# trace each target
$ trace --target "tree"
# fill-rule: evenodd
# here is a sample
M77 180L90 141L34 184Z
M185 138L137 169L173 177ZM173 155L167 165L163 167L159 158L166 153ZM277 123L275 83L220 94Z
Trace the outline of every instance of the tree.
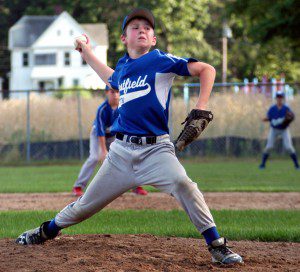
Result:
M267 0L263 1L255 0L241 1L243 0L227 0L226 11L226 15L229 19L234 35L235 39L230 49L229 64L234 75L237 78L257 76L261 77L264 74L274 77L278 76L283 72L286 76L287 80L298 80L300 71L299 53L300 55L300 39L299 32L300 24L299 20L300 12L300 2L296 0L283 0L279 1Z
M132 0L91 0L87 1L83 0L50 0L46 1L40 0L6 0L2 8L0 8L0 17L5 23L0 33L6 37L3 41L2 46L7 45L7 30L23 15L53 15L65 10L71 14L79 23L96 23L101 22L107 24L109 31L109 46L108 57L109 65L115 66L118 60L125 51L124 47L120 40L121 32L121 27L124 16L130 12L134 7L146 7L153 11L156 21L156 34L158 37L158 42L157 47L164 51L168 51L176 55L185 56L191 56L210 63L214 65L218 65L221 58L219 52L212 47L205 39L205 31L211 22L210 9L217 0L147 0L140 0L136 1ZM7 65L8 61L6 61L5 67L0 68L0 75L4 70L8 72Z

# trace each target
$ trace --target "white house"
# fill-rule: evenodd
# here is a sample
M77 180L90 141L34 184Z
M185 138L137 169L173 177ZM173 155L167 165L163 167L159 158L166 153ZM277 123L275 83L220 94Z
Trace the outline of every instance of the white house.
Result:
M106 24L78 24L66 11L57 16L24 16L14 25L9 29L9 47L11 54L10 90L14 91L31 90L41 90L65 88L70 88L76 86L86 88L104 88L105 84L97 75L82 59L79 53L74 48L73 42L75 37L85 33L90 37L92 47L99 59L106 64L107 62L108 36L108 32Z

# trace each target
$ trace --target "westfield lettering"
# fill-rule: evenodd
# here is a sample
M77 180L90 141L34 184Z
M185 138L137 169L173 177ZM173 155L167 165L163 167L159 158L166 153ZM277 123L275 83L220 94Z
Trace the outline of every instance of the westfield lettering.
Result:
M147 83L145 83L147 78L147 75L145 75L145 76L142 80L141 78L143 77L139 76L137 81L131 81L130 78L127 78L127 79L123 81L123 83L119 85L119 91L124 91L124 93L127 93L128 90L131 89L139 87L143 87L146 86Z
M119 84L119 89L120 93L122 93L120 96L119 104L119 108L124 104L128 102L146 95L151 92L151 87L149 83L145 82L148 76L146 74L143 79L140 75L136 81L131 81L129 77L127 79L122 82L124 83ZM135 88L140 88L136 90L128 93L128 90L133 89L137 89Z

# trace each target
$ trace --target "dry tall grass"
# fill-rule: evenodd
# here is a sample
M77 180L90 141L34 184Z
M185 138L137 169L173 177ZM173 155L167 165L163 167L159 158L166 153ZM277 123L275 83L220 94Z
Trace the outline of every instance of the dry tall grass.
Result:
M37 141L40 140L61 140L78 139L79 132L78 121L78 107L77 98L72 96L61 99L59 99L45 95L31 95L30 104L30 115L32 139ZM0 127L1 133L0 142L5 143L25 141L26 133L26 99L22 100L16 100L0 101ZM82 120L83 137L88 138L92 123L95 117L96 111L99 104L103 102L103 98L94 97L89 99L81 98Z
M269 125L261 122L272 101L261 95L253 95L221 93L216 93L210 98L209 108L214 112L214 120L205 131L202 137L214 137L227 135L231 135L253 138L266 138ZM67 97L60 100L56 98L43 95L32 95L30 101L32 141L39 141L64 140L74 139L78 139L79 132L78 125L77 102L76 97ZM0 101L0 143L14 143L24 141L26 136L26 100L9 100L7 101ZM93 97L93 98L81 98L83 138L88 138L90 129L95 116L98 105L103 102L103 98ZM172 125L175 138L183 127L179 124L185 119L187 111L185 104L182 98L174 98L172 102ZM293 136L300 136L300 96L298 96L289 103L296 115L296 119L291 126L291 131ZM195 104L197 98L191 98L190 105L190 110Z
M271 99L259 94L250 94L246 95L242 93L216 93L211 96L208 108L214 113L214 120L203 133L202 137L235 136L239 136L249 138L266 138L269 128L269 123L263 122L260 120L265 117L268 109L273 102ZM178 125L185 120L187 112L187 108L184 102L180 97L173 100L172 107L172 113L174 121L174 134L178 135L182 127ZM293 136L300 136L300 96L296 96L293 100L289 101L289 105L292 109L297 117L291 125L291 132ZM198 97L194 97L190 100L189 107L191 110L195 105Z

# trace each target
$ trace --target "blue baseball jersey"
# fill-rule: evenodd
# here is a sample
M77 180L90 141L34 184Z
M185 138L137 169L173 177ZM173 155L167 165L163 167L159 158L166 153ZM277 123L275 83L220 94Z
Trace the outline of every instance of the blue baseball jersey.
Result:
M111 137L115 135L115 133L111 131L111 128L115 120L117 119L118 115L118 109L112 109L112 108L108 102L108 100L104 102L98 107L96 117L94 121L94 125L96 129L96 133L98 137L103 136L107 137Z
M273 128L280 129L284 129L284 127L282 127L282 124L285 118L287 112L292 110L288 107L289 106L284 105L279 109L276 104L272 106L268 109L267 116L270 122L270 124Z
M156 49L136 59L131 59L127 53L120 59L113 74L108 80L113 89L118 89L120 93L119 110L119 115L115 123L113 124L112 131L130 135L147 136L155 135L157 136L169 133L168 124L168 114L170 98L170 91L175 75L186 76L191 76L186 65L190 62L197 62L198 60L191 58L180 58Z

